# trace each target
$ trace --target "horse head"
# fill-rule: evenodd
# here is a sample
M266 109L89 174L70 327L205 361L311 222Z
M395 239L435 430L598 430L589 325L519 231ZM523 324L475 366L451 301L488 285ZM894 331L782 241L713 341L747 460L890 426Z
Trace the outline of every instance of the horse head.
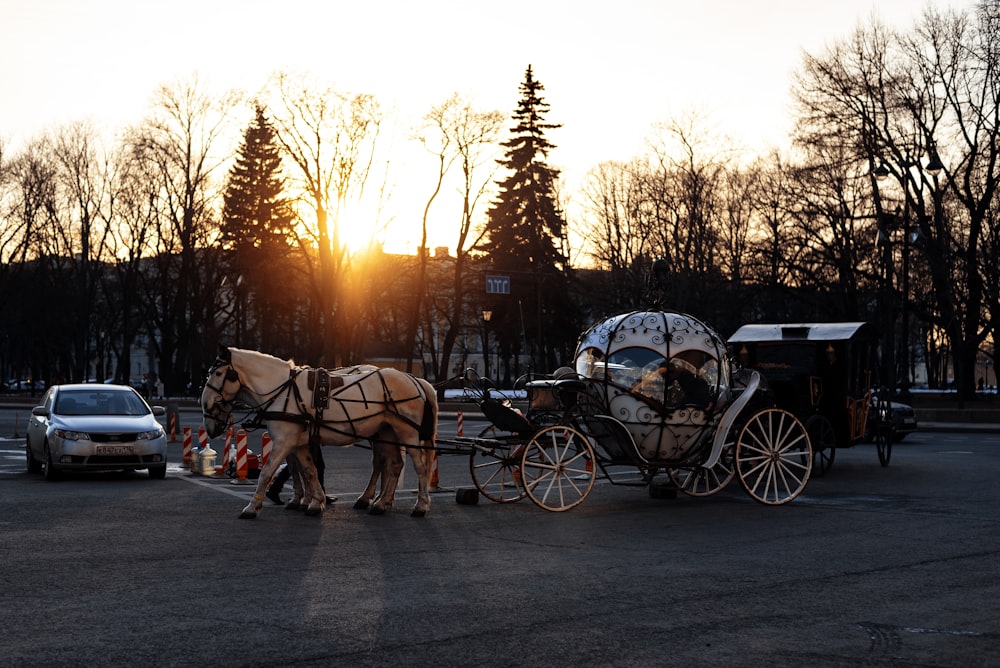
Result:
M201 397L201 405L203 413L203 421L207 434L213 438L223 433L229 421L233 408L233 401L242 387L238 371L233 367L232 356L230 349L221 345L219 354L209 371Z

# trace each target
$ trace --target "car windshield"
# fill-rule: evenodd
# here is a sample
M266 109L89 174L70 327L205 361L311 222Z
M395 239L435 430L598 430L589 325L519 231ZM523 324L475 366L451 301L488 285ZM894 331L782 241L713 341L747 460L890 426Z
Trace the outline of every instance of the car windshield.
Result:
M86 390L63 391L59 393L54 408L54 412L61 415L75 415L79 416L94 415L109 415L136 416L148 414L149 409L139 396L131 392L105 390L96 391Z

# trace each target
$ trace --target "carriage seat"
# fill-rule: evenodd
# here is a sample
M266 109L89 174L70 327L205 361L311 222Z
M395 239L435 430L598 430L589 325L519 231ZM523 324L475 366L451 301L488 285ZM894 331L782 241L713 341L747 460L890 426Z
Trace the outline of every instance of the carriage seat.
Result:
M526 436L533 434L535 430L525 417L505 403L488 397L481 402L480 407L484 415L500 430Z

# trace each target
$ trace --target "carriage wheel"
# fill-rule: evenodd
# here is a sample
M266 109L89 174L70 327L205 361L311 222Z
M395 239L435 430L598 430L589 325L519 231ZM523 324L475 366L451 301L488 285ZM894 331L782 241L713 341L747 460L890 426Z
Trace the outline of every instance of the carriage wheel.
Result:
M759 502L770 505L784 504L798 496L808 481L812 465L812 451L807 433L801 422L792 414L780 409L771 408L758 412L750 418L741 431L737 440L735 456L736 470L741 484L750 496Z
M890 461L892 449L892 439L891 430L887 427L880 425L876 428L875 439L875 443L879 461L882 467L887 467Z
M474 484L481 494L492 501L499 503L513 503L525 497L525 491L520 482L521 475L520 468L523 445L519 444L515 447L505 443L492 446L474 446L470 456L470 471ZM495 427L491 426L481 432L479 439L496 438Z
M702 497L713 495L726 487L735 475L734 456L735 444L731 441L726 443L716 464L710 468L700 467L693 469L668 469L667 473L672 482L683 492L689 496Z
M808 432L813 451L812 476L822 477L832 466L835 458L836 444L836 435L832 423L827 417L820 415L812 415L806 420L805 427Z
M521 464L522 480L526 493L536 505L550 511L564 511L574 507L583 501L592 489L596 476L594 451L587 437L572 427L556 425L542 428L533 436L524 449Z

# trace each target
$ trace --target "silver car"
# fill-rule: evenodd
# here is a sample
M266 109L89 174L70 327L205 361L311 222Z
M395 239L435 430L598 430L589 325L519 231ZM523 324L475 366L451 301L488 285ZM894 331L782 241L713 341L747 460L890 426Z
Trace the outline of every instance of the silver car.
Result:
M27 428L26 454L28 472L44 474L47 480L56 480L66 471L148 470L150 478L161 479L165 477L167 460L167 438L156 417L165 415L165 409L159 406L151 408L132 387L118 385L69 384L52 386L45 392L42 405L34 407Z

